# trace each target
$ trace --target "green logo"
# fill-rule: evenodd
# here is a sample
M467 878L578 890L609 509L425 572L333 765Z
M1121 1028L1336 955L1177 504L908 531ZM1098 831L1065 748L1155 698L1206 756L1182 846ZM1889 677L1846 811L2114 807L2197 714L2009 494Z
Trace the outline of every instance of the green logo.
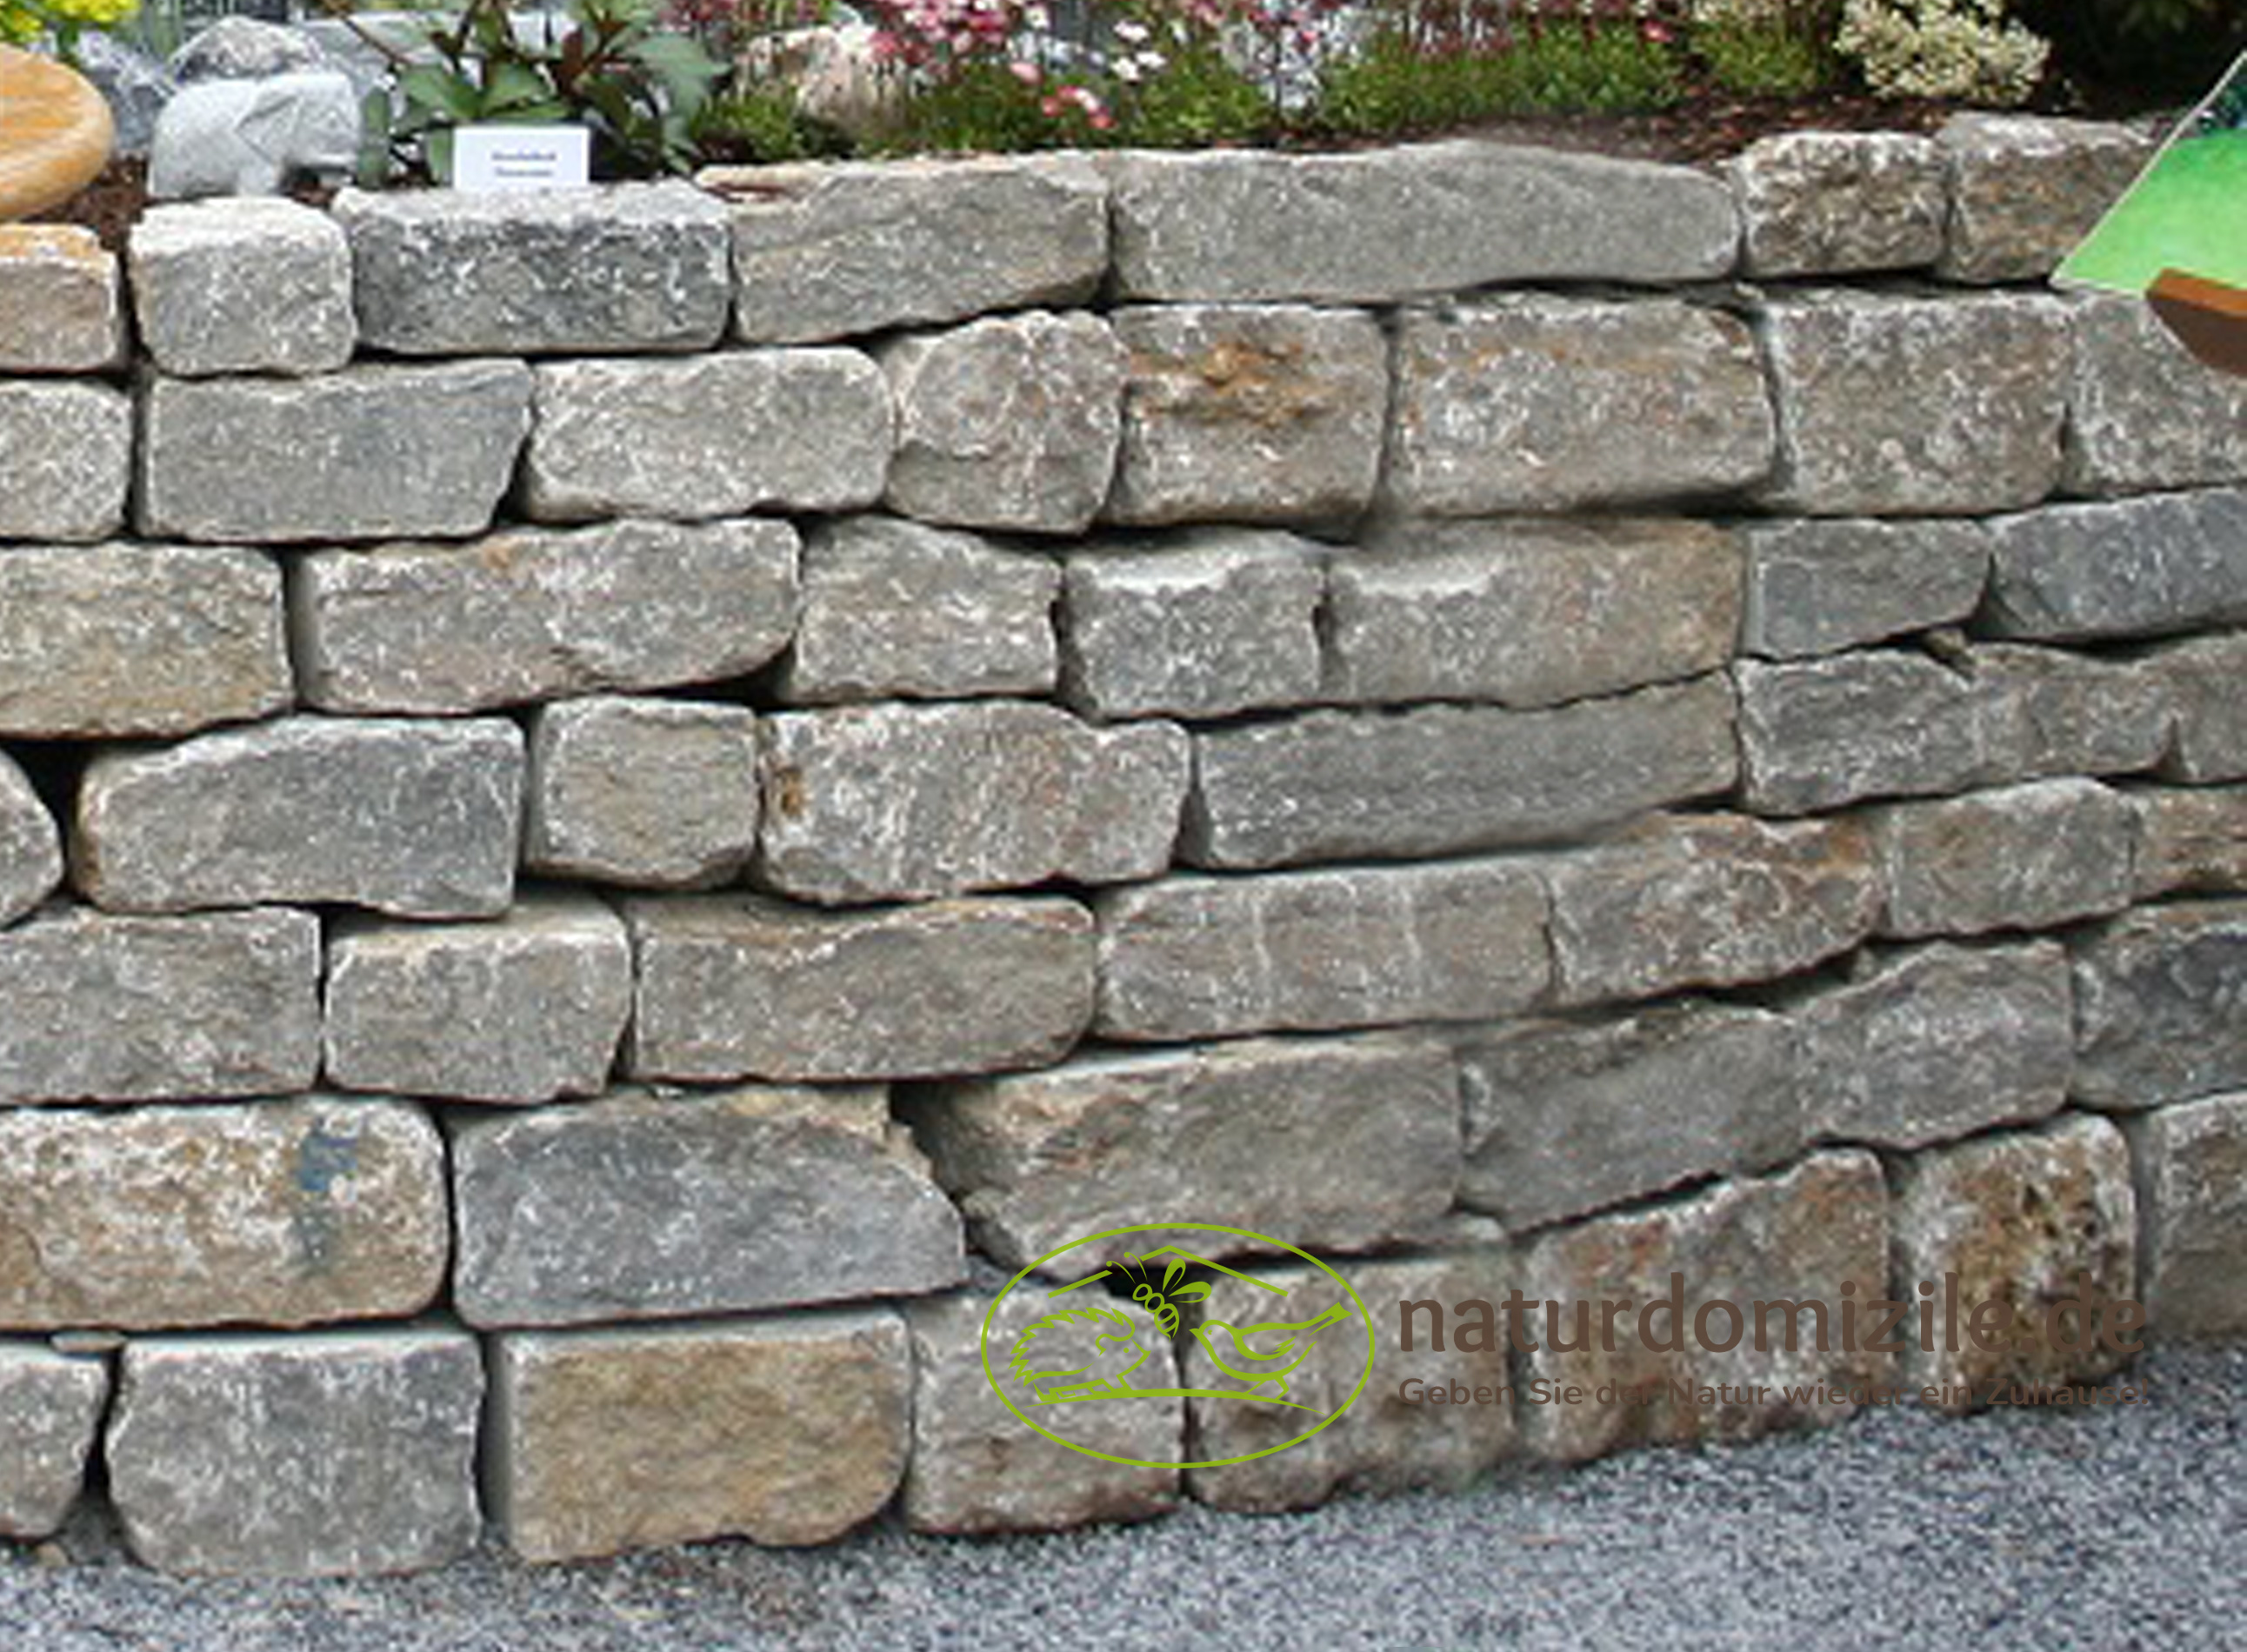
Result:
M1307 1253L1265 1235L1215 1225L1171 1222L1106 1230L1057 1247L1019 1272L987 1311L981 1335L982 1367L994 1391L1025 1426L1069 1449L1110 1462L1163 1468L1172 1464L1116 1455L1067 1437L1069 1426L1106 1407L1185 1397L1300 1412L1302 1430L1281 1444L1237 1456L1178 1464L1200 1469L1247 1461L1293 1448L1328 1426L1356 1403L1371 1374L1376 1346L1371 1317L1348 1281ZM1048 1287L1032 1274L1068 1278L1070 1267L1052 1266L1074 1251L1136 1233L1174 1238L1198 1232L1250 1239L1306 1262L1323 1278L1287 1286L1213 1261L1171 1242L1096 1266L1067 1283ZM1001 1307L1018 1291L1039 1295L1042 1313L1010 1340L993 1329ZM1152 1317L1160 1335L1118 1304L1133 1300ZM1229 1319L1210 1310L1212 1289L1220 1286ZM1200 1385L1179 1385L1178 1375L1192 1369ZM1337 1404L1327 1397L1347 1382L1352 1385Z

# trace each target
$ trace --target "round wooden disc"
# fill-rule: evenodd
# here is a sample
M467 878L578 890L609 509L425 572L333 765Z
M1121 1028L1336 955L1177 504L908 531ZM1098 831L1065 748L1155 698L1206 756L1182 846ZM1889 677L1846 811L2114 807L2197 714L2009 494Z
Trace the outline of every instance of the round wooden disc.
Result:
M12 47L0 46L0 222L19 219L68 200L99 173L108 159L114 134L110 112L101 93L79 74L49 58Z

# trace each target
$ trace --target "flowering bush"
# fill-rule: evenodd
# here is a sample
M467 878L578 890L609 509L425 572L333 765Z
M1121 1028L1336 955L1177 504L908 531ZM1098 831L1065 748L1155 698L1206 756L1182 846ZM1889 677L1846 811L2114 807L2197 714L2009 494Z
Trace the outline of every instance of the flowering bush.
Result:
M77 37L85 29L109 30L125 23L138 10L138 0L0 0L0 43L29 46L45 34L53 37L59 55L66 61L72 60Z
M2040 79L2049 51L2049 44L2007 16L2006 0L1847 0L1836 46L1845 55L1857 59L1868 85L1879 96L1961 99L2004 107L2025 103Z

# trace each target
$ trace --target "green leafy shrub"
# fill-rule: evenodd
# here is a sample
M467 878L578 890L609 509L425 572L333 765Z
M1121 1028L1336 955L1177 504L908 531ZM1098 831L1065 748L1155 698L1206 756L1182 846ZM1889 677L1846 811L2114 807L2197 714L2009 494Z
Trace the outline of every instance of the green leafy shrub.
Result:
M36 44L43 36L52 38L58 56L66 62L74 61L76 39L85 29L111 30L125 24L136 11L139 0L0 0L0 43L26 47Z
M1838 8L1824 0L1694 0L1690 15L1690 44L1718 87L1742 96L1801 97L1820 90L1835 79L1840 65L1832 44L1838 21Z

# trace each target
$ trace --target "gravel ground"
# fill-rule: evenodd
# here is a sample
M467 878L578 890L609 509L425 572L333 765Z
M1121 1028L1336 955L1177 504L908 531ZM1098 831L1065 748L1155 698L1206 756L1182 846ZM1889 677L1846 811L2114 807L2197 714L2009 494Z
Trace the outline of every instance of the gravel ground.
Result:
M2154 1396L2145 1406L1997 1411L1959 1421L1908 1409L1869 1414L1834 1431L1706 1451L1640 1451L1574 1471L1519 1472L1465 1496L1347 1500L1301 1516L1227 1518L1190 1507L1161 1523L1035 1539L947 1542L878 1527L820 1551L763 1551L738 1542L700 1545L588 1565L525 1568L493 1549L442 1572L401 1578L256 1584L172 1580L132 1566L99 1519L85 1519L41 1554L14 1549L0 1560L0 1624L9 1652L141 1647L185 1652L446 1652L1023 1647L1427 1648L2247 1648L2247 1568L2241 1562L2247 1462L2247 1348L2162 1353L2140 1371Z

